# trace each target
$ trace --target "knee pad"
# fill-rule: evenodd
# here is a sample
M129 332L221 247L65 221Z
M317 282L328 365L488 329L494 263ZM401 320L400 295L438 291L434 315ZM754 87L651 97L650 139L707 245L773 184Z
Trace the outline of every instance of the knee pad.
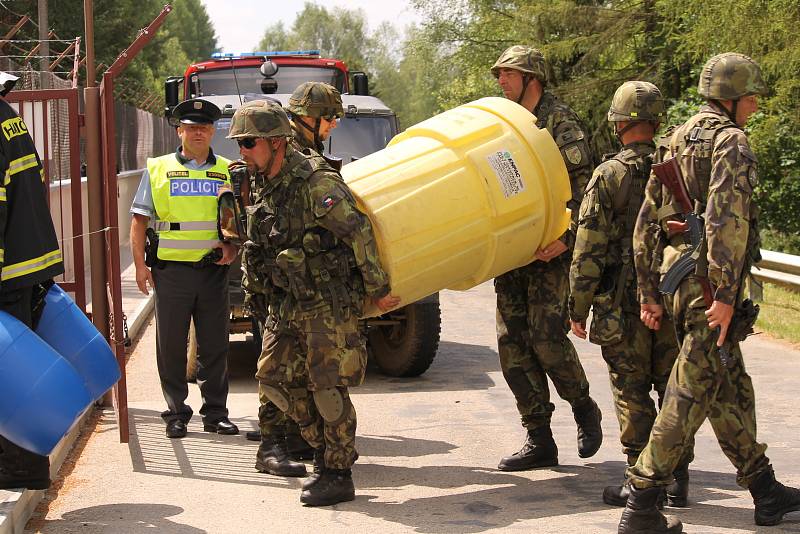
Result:
M290 406L289 393L283 388L277 387L272 385L262 384L261 387L268 399L283 412L287 412Z
M315 404L320 415L327 423L337 423L342 420L348 410L349 398L345 397L339 388L331 387L312 392Z

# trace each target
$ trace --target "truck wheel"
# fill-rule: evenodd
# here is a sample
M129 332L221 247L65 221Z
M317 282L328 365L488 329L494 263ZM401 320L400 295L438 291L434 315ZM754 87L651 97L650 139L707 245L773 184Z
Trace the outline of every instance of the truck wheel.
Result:
M439 303L435 302L420 302L409 305L389 313L381 318L399 321L399 324L374 326L368 330L368 340L371 350L371 354L383 374L396 377L414 377L423 374L429 367L433 361L438 348L441 323Z
M196 382L198 366L197 353L197 340L194 322L193 319L190 323L189 334L187 342L187 356L186 379L189 382Z

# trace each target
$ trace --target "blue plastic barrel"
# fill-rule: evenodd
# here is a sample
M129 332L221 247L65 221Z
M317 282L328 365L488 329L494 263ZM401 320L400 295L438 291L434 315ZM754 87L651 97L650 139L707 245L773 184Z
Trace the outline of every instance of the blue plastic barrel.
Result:
M46 303L42 316L36 329L36 333L57 352L71 363L84 380L88 391L93 400L98 399L120 379L120 369L113 352L103 336L73 301L58 285L54 284L46 296Z
M48 455L92 401L83 379L71 364L21 322L7 313L0 311L0 434L21 447L42 455Z

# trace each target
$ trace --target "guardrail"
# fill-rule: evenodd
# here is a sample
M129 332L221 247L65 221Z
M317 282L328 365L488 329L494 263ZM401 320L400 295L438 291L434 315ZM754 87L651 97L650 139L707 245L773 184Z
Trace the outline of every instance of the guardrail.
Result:
M797 256L761 249L762 261L751 269L751 274L760 282L767 282L782 286L795 291L800 291L800 256Z

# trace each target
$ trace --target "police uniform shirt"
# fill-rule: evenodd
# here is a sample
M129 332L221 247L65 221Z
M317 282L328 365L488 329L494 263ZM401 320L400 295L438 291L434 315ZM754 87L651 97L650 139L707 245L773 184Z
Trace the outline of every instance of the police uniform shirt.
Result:
M156 216L150 181L149 169L145 168L130 210L130 214L137 214L152 218ZM208 157L204 163L198 164L195 160L184 157L182 153L182 146L177 149L175 155L176 159L185 167L190 170L206 170L211 168L216 164L217 158L210 147Z

